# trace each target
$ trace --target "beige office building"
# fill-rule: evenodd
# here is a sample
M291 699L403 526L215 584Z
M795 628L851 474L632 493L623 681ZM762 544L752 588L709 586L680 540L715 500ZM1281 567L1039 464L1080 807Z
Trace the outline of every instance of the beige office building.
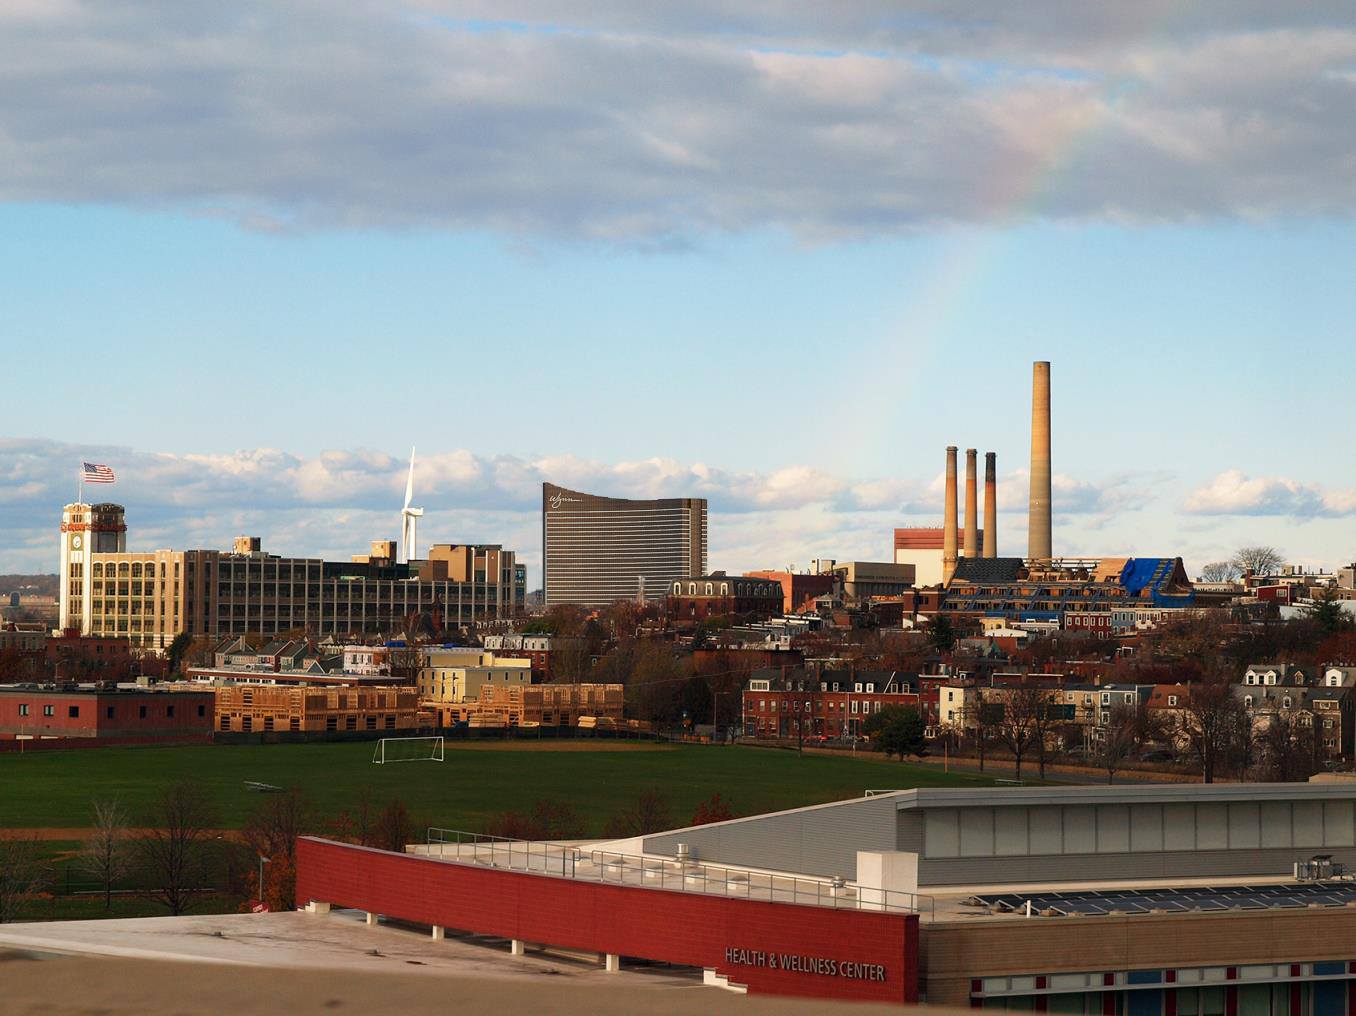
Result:
M269 636L292 633L334 637L395 635L403 632L410 615L427 614L446 627L518 616L526 604L526 569L500 545L441 545L433 547L427 559L396 564L382 549L391 541L376 541L373 554L347 562L281 557L263 552L258 537L237 538L233 551L204 550L127 552L123 506L78 503L65 506L61 527L60 626L86 634L126 638L136 645L163 650L179 632L217 637L248 633Z
M480 698L482 690L488 686L496 688L525 687L531 684L531 659L497 657L494 653L474 648L453 648L428 651L424 665L419 671L416 684L420 700L426 703L460 703Z

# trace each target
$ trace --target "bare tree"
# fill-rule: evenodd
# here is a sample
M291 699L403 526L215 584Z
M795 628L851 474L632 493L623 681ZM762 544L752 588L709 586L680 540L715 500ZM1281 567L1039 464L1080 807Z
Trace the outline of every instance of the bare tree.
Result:
M80 869L98 880L105 894L105 910L111 909L111 895L114 883L128 874L132 866L130 832L126 813L116 799L104 801L95 800L92 804L93 817L90 836L85 840L79 858Z
M42 845L36 834L27 836L11 833L0 833L0 924L15 920L22 905L42 891L48 882L48 866L42 857Z
M1006 713L1006 708L1003 703L986 698L984 688L976 687L974 712L976 744L979 770L984 772L987 745L994 737Z
M1186 744L1200 767L1203 782L1210 783L1234 760L1246 757L1251 731L1251 719L1240 700L1235 696L1226 677L1217 675L1193 685L1188 701L1179 718L1179 740Z
M1138 724L1137 709L1129 704L1121 704L1113 707L1103 738L1096 753L1097 762L1106 770L1108 777L1108 785L1114 783L1114 776L1137 747L1138 741L1137 728Z
M1131 747L1134 752L1142 752L1147 745L1165 740L1167 736L1164 723L1157 710L1149 709L1147 699L1140 698L1133 705L1123 704L1120 708L1120 720L1130 737Z
M1241 573L1239 566L1233 561L1225 560L1210 562L1203 566L1200 572L1200 580L1204 582L1216 583L1233 581L1239 578Z
M1283 559L1279 551L1274 547L1258 545L1239 548L1230 563L1241 572L1256 575L1272 574L1282 565Z
M1002 705L1003 713L996 726L996 736L1013 754L1015 766L1015 778L1020 781L1023 759L1032 748L1037 737L1037 714L1044 709L1044 689L1029 683L1007 690Z
M1031 715L1032 745L1036 755L1039 778L1044 779L1049 754L1056 736L1056 728L1061 718L1060 694L1056 688L1035 684L1027 684L1017 691L1018 696L1029 700L1023 708Z
M1258 739L1264 778L1273 782L1304 782L1321 768L1318 758L1320 737L1314 728L1314 716L1304 709L1279 710L1268 719Z
M148 895L168 908L172 916L182 915L205 885L208 873L208 844L217 819L205 793L197 784L182 781L167 788L150 809L145 824L146 830L135 842L136 855L144 868L149 884Z

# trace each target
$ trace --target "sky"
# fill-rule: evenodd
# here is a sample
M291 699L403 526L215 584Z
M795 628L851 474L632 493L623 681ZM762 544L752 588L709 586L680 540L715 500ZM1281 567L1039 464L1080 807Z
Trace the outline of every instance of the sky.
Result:
M259 534L272 552L346 557L397 533L410 447L417 446L421 542L497 542L516 549L539 581L541 482L618 496L709 497L712 568L806 567L813 558L889 560L895 525L939 524L945 446L998 452L1001 554L1024 553L1031 361L1053 362L1055 551L1067 555L1183 555L1191 572L1245 544L1270 543L1293 562L1335 569L1356 559L1356 480L1350 448L1356 279L1356 19L1349 2L944 3L552 0L236 3L11 0L0 6L0 572L54 571L60 506L74 498L82 459L113 465L119 482L98 492L127 506L130 548L226 547L237 533Z

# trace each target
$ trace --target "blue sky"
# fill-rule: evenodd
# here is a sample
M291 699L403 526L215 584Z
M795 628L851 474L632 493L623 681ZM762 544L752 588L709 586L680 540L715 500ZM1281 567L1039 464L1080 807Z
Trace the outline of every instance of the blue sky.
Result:
M118 466L134 544L218 546L247 526L279 551L346 554L395 528L404 457L419 444L425 539L501 541L539 558L535 489L543 478L623 495L698 494L712 498L712 566L738 568L888 554L891 526L936 520L943 446L998 451L1005 499L1002 552L1021 553L1031 360L1054 361L1057 548L1072 553L1182 553L1193 568L1246 542L1271 542L1294 560L1334 567L1356 558L1348 399L1356 306L1350 101L1356 98L1356 34L1339 4L1281 20L1268 5L1232 4L1132 25L1102 14L1071 24L1041 3L993 20L919 2L884 17L853 3L827 22L787 5L699 5L682 18L662 6L515 2L515 28L479 22L480 4L415 3L397 17L367 3L317 25L300 6L248 3L255 20L192 4L156 14L97 11L73 1L11 10L0 111L0 313L6 371L0 432L0 571L51 569L53 525L82 456Z

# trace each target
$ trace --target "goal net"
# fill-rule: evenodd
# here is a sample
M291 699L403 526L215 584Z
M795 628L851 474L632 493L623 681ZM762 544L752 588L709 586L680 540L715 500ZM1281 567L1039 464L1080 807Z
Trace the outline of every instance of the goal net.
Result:
M422 737L383 738L377 741L372 760L373 764L382 764L409 761L444 761L444 738L440 736L426 736Z

